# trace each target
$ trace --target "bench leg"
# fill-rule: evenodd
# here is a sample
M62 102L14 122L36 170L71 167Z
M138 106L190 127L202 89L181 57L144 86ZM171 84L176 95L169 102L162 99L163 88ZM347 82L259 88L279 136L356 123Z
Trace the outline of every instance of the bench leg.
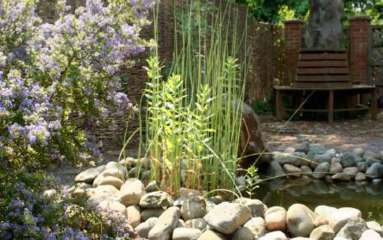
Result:
M279 120L283 120L284 114L283 104L283 100L281 92L282 91L276 90L276 118Z
M334 121L334 91L332 90L329 91L328 106L328 121L329 123L333 123Z
M371 116L372 120L377 120L378 109L377 98L377 90L375 89L373 89L371 93Z

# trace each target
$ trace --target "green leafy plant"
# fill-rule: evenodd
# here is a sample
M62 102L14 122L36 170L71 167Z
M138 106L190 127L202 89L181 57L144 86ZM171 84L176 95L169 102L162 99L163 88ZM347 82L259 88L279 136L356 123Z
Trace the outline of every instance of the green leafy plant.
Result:
M164 78L159 61L158 52L155 48L149 61L147 70L150 81L145 92L146 108L142 132L143 140L146 150L146 154L152 161L152 178L160 182L162 187L170 192L177 193L182 185L190 188L211 190L218 189L226 189L235 190L235 176L237 168L239 143L246 74L248 65L246 37L246 31L238 32L238 12L232 5L222 2L214 6L203 0L185 0L179 5L174 2L175 16L174 42L175 47L169 73ZM158 14L154 13L154 24L155 26ZM155 27L154 31L155 36L159 29Z

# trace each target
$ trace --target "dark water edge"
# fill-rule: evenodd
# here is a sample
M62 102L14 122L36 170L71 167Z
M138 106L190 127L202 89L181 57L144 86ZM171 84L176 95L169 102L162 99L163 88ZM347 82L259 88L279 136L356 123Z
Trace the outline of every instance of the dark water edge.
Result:
M300 179L296 180L275 180L264 182L256 192L255 197L261 200L268 206L284 206L286 209L294 203L299 203L304 204L313 210L319 205L327 205L339 208L342 207L353 207L361 210L365 219L368 220L374 220L383 225L383 181L376 183L365 182L361 183L349 182L351 183L327 183L322 181L307 179Z

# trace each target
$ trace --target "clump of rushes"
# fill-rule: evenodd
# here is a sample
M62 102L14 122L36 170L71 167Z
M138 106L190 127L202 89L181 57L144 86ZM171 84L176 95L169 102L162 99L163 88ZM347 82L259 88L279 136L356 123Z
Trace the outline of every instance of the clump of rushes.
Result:
M237 10L227 3L220 2L216 5L209 4L208 0L185 0L180 3L176 0L173 4L175 17L174 32L175 48L173 54L173 58L168 75L163 78L157 50L153 51L152 57L149 58L147 71L150 80L145 93L147 108L145 120L141 126L145 126L144 142L147 150L146 154L152 161L152 178L158 181L165 190L176 194L181 186L197 189L211 190L222 189L235 190L235 176L237 168L242 111L242 104L244 97L245 82L248 64L246 41L246 31L241 35L237 33L238 15ZM154 27L157 23L158 8L155 8ZM155 37L158 30L155 26Z

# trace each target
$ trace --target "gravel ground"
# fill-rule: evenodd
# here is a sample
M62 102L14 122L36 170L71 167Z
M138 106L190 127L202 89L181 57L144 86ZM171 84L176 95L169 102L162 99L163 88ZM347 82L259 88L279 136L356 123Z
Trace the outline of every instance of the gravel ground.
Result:
M365 148L366 150L379 151L383 151L383 126L382 122L383 118L383 113L380 113L376 122L369 119L348 120L338 121L332 124L325 122L303 121L281 122L272 117L261 117L264 137L270 150L275 151L283 150L288 147L294 147L306 140L312 143L317 143L322 144L328 148L333 148L339 151L344 151L359 147Z

